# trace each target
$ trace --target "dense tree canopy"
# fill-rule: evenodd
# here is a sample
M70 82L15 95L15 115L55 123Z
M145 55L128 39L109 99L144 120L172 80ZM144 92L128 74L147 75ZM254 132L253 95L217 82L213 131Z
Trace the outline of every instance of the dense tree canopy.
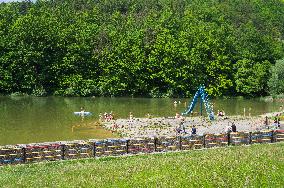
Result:
M0 93L7 94L18 92L36 95L89 96L145 96L158 97L191 96L197 89L199 85L204 84L210 94L214 96L227 95L237 95L256 96L268 94L267 80L270 76L269 68L279 59L283 57L284 41L284 3L280 0L256 0L252 1L242 0L237 1L207 0L202 1L196 0L189 1L181 0L39 0L32 2L0 3Z
M284 93L284 59L277 61L275 65L271 67L271 76L268 82L269 90L271 95L274 96Z

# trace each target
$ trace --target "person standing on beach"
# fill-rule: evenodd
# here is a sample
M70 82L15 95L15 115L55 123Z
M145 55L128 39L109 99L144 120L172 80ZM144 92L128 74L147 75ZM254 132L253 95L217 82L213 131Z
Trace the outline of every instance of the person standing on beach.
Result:
M227 125L225 129L225 132L229 134L231 131L231 126L229 125Z
M265 122L264 122L266 127L267 127L269 123L267 115L265 118Z
M180 130L185 134L186 134L186 131L184 123L185 123L185 118L182 118L179 126Z
M196 135L197 131L196 127L195 126L194 124L191 131L192 135Z
M232 132L237 132L235 123L232 123L232 124L231 128Z
M275 127L279 128L280 126L280 118L278 114L277 113L274 119L274 123Z

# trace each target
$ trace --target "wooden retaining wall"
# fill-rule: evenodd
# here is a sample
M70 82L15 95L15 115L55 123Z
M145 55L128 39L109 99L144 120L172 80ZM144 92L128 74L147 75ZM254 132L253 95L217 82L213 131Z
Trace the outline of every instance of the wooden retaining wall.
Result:
M267 131L251 132L233 132L229 134L208 134L201 136L197 135L193 136L184 136L170 137L148 138L122 139L114 139L96 140L92 139L88 140L80 140L61 142L36 143L23 145L9 145L0 147L0 165L14 164L31 163L43 161L69 160L72 159L87 158L109 156L116 156L130 154L161 152L207 148L216 147L222 147L232 145L241 145L269 143L284 141L284 130L274 130L276 131L266 130Z

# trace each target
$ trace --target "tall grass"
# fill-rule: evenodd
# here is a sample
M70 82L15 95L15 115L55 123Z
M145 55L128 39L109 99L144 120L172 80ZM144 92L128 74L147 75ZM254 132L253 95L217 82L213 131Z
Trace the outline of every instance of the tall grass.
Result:
M26 165L6 166L0 167L0 185L4 187L283 187L284 183L284 143L271 144L233 147L200 150L196 150L184 152L167 153L135 156L110 157L95 159L87 159L68 161L64 161L41 163Z

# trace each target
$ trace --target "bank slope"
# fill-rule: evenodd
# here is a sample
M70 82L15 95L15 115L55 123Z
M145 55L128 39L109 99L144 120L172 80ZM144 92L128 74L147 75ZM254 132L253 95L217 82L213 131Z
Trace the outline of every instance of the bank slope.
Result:
M10 166L5 166L0 168L0 185L6 187L106 187L206 187L279 187L283 186L284 175L284 143L278 143L276 144L258 145L199 150L184 152L169 153L120 157L111 157L96 159L89 159L69 161L50 162L26 165Z

